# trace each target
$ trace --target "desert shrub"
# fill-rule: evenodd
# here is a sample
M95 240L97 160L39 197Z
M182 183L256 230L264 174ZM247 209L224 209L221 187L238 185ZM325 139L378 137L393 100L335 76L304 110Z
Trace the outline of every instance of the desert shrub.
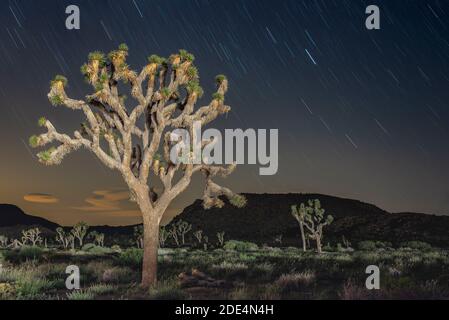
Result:
M257 258L257 257L253 255L245 253L240 253L238 257L238 261L240 262L247 263L253 262L258 259Z
M366 290L366 288L355 284L352 280L348 280L343 286L339 294L339 298L342 300L365 300L372 299L373 297L373 291Z
M267 262L263 262L261 263L256 264L251 268L250 269L250 276L255 279L260 280L269 280L272 275L274 271L275 267L274 265Z
M157 300L187 300L188 296L179 286L176 281L172 280L168 280L160 282L149 290L149 295L150 299Z
M43 253L43 249L40 248L35 246L34 247L28 246L24 246L20 249L19 253L19 257L21 261L32 260L39 260L41 257Z
M6 250L8 251L4 251L2 255L3 256L3 260L6 261L13 263L18 263L20 262L19 255L19 250Z
M263 287L263 289L259 291L259 293L258 298L261 300L280 300L281 298L281 291L279 286L275 284L271 284Z
M40 260L42 256L44 251L42 248L36 247L26 246L24 246L18 250L13 250L5 251L3 254L4 260L5 260L12 263L20 263L24 262L28 260Z
M113 245L111 248L112 251L117 252L122 252L122 250L120 246L118 245Z
M100 255L109 254L115 252L110 248L98 246L94 246L90 250L86 251L91 254Z
M99 284L95 284L89 287L88 290L96 296L99 295L103 295L111 293L115 291L115 287L111 285L98 283Z
M324 246L323 247L323 251L328 252L334 252L336 249L328 243ZM341 247L341 244L337 244L340 245Z
M47 291L52 288L53 283L45 279L35 278L22 278L16 283L17 287L17 295L18 299L23 299L27 300L36 299L40 297Z
M131 248L120 253L118 260L119 264L126 266L129 266L133 268L140 268L143 260L143 249Z
M42 297L44 293L54 288L54 283L42 278L42 273L38 269L34 263L23 263L21 267L11 268L5 268L0 274L0 283L8 283L14 286L17 299L36 299Z
M366 264L367 263L371 264L375 264L382 260L382 256L377 252L363 252L356 255L355 256L356 260L361 262L362 263Z
M375 241L372 241L368 240L366 241L362 241L357 244L358 249L364 251L370 251L375 250L377 249Z
M275 283L280 289L282 292L286 292L293 291L306 287L312 284L316 277L313 271L306 270L306 271L299 273L295 273L285 274L278 278Z
M248 289L244 286L242 287L236 288L229 293L228 298L228 299L233 300L250 300L251 298L250 293L249 295Z
M220 275L224 274L228 276L232 276L245 275L248 269L248 267L246 264L239 262L232 263L227 261L223 261L222 263L213 265L211 270L217 271Z
M68 264L62 263L47 263L45 264L41 264L37 265L36 269L37 273L44 276L48 279L55 279L64 278L66 277L66 273L65 273L67 265Z
M105 283L110 283L115 284L124 283L129 284L129 283L137 280L136 276L137 274L136 272L128 268L122 267L112 267L114 268L109 268L104 271L101 278L101 281Z
M377 248L379 249L383 249L392 248L393 246L391 242L383 241L376 241L375 243Z
M95 296L94 293L88 290L76 290L66 294L68 300L93 300Z
M81 249L82 251L86 251L86 252L90 250L96 246L96 245L92 243L88 243L84 245Z
M15 296L16 292L16 289L14 285L9 283L0 283L0 300L6 300L11 299Z
M400 245L401 248L408 248L425 251L433 249L431 248L433 247L429 244L425 242L419 241L410 241L406 242L402 242Z
M223 247L226 250L245 251L253 251L258 250L258 245L254 243L250 242L240 241L234 240L230 240L225 243Z

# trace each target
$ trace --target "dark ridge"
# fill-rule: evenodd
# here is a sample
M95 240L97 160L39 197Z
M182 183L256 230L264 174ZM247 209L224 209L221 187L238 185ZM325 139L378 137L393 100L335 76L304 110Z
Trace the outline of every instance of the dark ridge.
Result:
M173 222L181 219L192 224L192 231L200 229L215 243L217 232L226 232L225 239L232 239L250 241L260 244L275 245L274 238L282 233L284 246L300 246L299 228L295 219L291 216L290 209L291 205L303 203L310 199L319 199L326 210L326 214L334 215L335 220L333 224L324 231L324 244L342 242L343 236L354 244L359 241L368 240L388 241L397 244L404 241L411 241L415 240L424 241L436 246L449 247L449 217L414 213L390 213L375 206L360 201L317 194L245 194L248 200L247 207L240 209L236 208L226 202L225 208L206 210L202 207L202 202L198 200L184 210Z

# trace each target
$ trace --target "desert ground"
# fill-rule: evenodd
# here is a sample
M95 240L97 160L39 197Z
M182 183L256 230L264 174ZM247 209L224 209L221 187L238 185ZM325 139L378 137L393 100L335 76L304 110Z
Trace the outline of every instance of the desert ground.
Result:
M159 284L146 291L139 286L143 250L137 248L101 247L89 243L79 250L25 246L19 249L4 249L0 251L1 270L0 275L0 299L7 300L23 299L30 300L80 300L153 299L157 300L222 299L236 300L245 299L265 300L294 299L447 299L449 295L449 251L432 247L424 242L408 242L399 247L392 247L386 242L365 241L354 245L355 249L338 245L334 247L326 246L322 255L311 251L305 253L299 248L292 247L280 248L258 246L252 243L231 240L216 248L164 248L159 250ZM365 272L368 265L378 266L380 271L380 290L368 290L364 284L368 276ZM80 289L71 291L66 288L66 268L70 265L78 266L80 271Z

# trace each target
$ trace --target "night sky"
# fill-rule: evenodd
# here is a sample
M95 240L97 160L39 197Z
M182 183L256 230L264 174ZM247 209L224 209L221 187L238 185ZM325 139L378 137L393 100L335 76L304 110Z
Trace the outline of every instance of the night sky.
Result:
M449 108L449 2L417 0L360 1L356 0L229 1L173 0L156 1L144 0L72 0L4 1L0 5L0 133L1 152L0 165L0 203L16 204L29 214L40 215L62 224L70 224L83 220L93 224L115 225L139 222L139 211L127 201L128 194L119 174L106 168L88 151L72 153L58 168L40 165L28 145L28 137L41 131L37 124L38 117L45 116L61 131L72 134L83 120L82 114L62 107L53 108L48 101L49 81L57 74L64 74L69 80L68 92L71 97L82 98L91 91L79 71L89 52L97 50L109 52L125 41L130 49L129 65L139 71L150 54L168 55L183 48L195 54L206 96L212 93L215 75L225 73L231 81L226 103L233 107L232 113L212 123L216 128L278 128L280 141L279 170L278 175L261 177L258 166L241 166L225 183L236 191L261 193L314 192L352 198L372 203L392 212L413 211L449 215ZM169 217L201 195L200 176L188 191L170 208ZM365 28L365 7L374 3L381 8L381 30L370 31ZM72 3L81 8L81 30L70 31L65 28L65 8Z

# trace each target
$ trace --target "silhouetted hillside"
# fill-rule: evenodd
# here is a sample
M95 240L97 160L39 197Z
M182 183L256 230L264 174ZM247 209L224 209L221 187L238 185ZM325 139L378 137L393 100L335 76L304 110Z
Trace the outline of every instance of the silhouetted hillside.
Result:
M54 229L58 227L58 225L43 218L33 216L25 214L21 209L16 206L8 204L0 204L0 227L14 227L18 225L27 226L39 226L51 229Z
M242 209L235 208L228 203L221 209L204 210L200 199L185 209L181 215L175 218L174 222L180 219L187 221L193 225L192 231L200 229L215 243L217 232L226 232L226 239L231 239L252 241L260 244L264 243L274 245L274 238L278 235L283 235L283 245L300 245L299 228L295 219L291 216L290 209L291 205L305 202L309 199L319 199L326 210L326 214L334 215L335 220L333 224L324 231L324 243L330 243L341 242L342 236L355 243L362 240L375 240L388 241L394 243L415 240L425 241L437 246L449 247L449 217L429 215L416 213L389 213L373 205L354 200L316 194L246 194L248 205Z
M232 206L228 203L221 209L204 210L200 199L185 208L182 214L175 218L174 223L180 219L187 221L193 225L192 231L188 237L193 242L192 232L201 229L209 238L211 243L216 243L216 233L226 231L225 239L245 240L263 244L275 245L274 238L279 235L283 235L283 246L300 246L299 228L295 219L291 216L290 209L291 205L305 202L309 199L319 199L326 210L326 214L334 215L335 220L333 224L324 231L324 244L340 242L343 236L354 244L359 241L366 240L375 240L388 241L396 244L403 241L419 240L424 241L436 246L449 247L449 216L438 216L416 213L389 213L373 205L354 200L316 194L245 194L249 202L245 208L239 209ZM27 215L18 207L11 205L0 205L0 234L19 236L22 230L32 226L40 226L42 231L50 235L59 225L44 219ZM103 226L96 226L89 229L105 233L107 243L134 243L133 236L134 226L117 227Z

